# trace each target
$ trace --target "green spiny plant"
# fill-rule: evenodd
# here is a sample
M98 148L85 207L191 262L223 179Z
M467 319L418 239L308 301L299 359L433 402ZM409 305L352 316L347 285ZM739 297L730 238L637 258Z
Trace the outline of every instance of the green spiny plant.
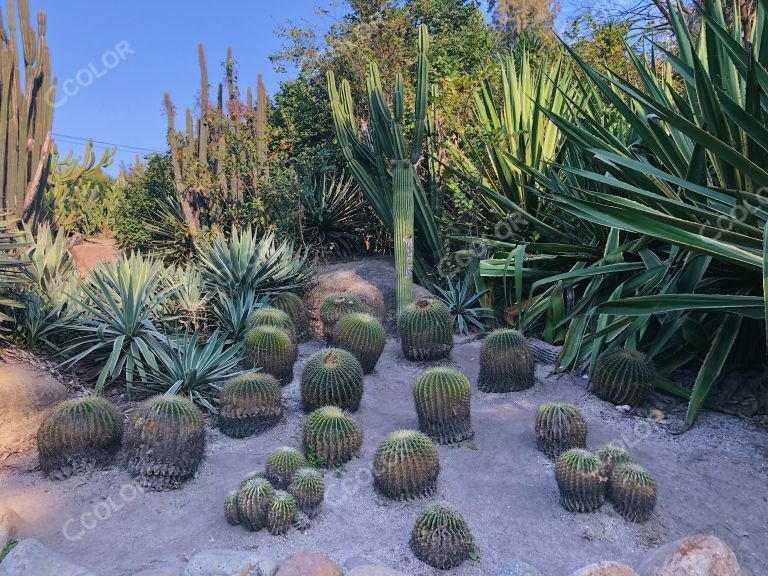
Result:
M350 460L360 449L362 442L362 429L359 423L336 406L325 406L310 414L305 424L303 437L305 452L313 452L317 458L322 458L326 466L330 467L343 464Z
M363 303L359 296L350 292L330 293L321 303L319 311L320 319L323 325L323 329L324 335L328 344L333 345L333 340L335 324L345 315L355 313L361 313L365 311Z
M176 489L186 480L193 476L204 456L205 444L204 422L199 411L191 401L178 396L158 395L147 400L135 411L129 423L126 436L126 461L129 472L136 477L142 486L151 490Z
M591 383L592 389L597 396L614 404L636 406L642 403L652 390L655 384L655 373L652 365L642 353L633 350L623 349L617 349L606 353L599 357L591 377Z
M306 462L304 457L299 450L291 447L284 446L276 449L268 456L265 472L266 477L274 487L283 489L287 487L291 481L293 475L297 470L306 466Z
M525 338L520 331L509 329L500 329L492 332L484 340L480 349L480 370L478 382L478 388L485 392L507 392L524 390L534 385L534 355Z
M609 485L611 474L616 466L634 462L633 458L629 451L615 444L610 443L599 447L595 450L595 454L601 462L603 476L609 479Z
M253 368L260 368L265 372L274 376L284 386L290 383L293 378L293 367L298 355L298 349L294 339L288 333L281 329L273 326L259 326L251 330L246 334L245 343L245 351L247 360Z
M270 306L281 310L289 315L296 329L297 337L298 341L305 341L310 335L309 313L303 301L299 296L292 292L281 292L274 296L270 301Z
M296 509L296 501L292 495L282 490L276 490L269 506L267 517L267 527L270 533L274 535L278 535L285 534L290 527L295 515Z
M410 546L417 558L431 566L443 570L454 568L470 558L475 548L475 542L469 527L461 514L454 506L444 501L438 501L427 506L417 518L410 540Z
M270 428L279 422L283 412L281 383L273 376L265 373L256 373L235 378L225 384L220 393L219 416L218 425L223 434L236 438L241 438L256 434Z
M301 381L301 394L304 410L308 412L329 405L337 406L343 410L356 411L359 407L363 392L363 373L361 365L353 355L345 350L334 348L329 348L316 352L309 360L302 374Z
M561 453L572 448L585 448L588 429L581 412L575 405L564 403L546 403L539 406L535 416L535 430L538 447L551 459L556 460Z
M240 482L239 486L241 488L247 484L252 480L259 478L266 479L266 474L262 471L252 471L244 476Z
M401 340L403 353L408 360L434 360L448 357L453 346L452 325L450 314L446 306L438 300L430 298L422 298L408 305L398 319L398 329Z
M560 494L561 505L567 510L574 512L589 512L597 510L603 504L605 496L605 483L607 479L601 474L602 468L599 459L593 454L583 449L575 448L562 453L558 459L555 468L555 475Z
M63 401L59 404L41 424L37 433L37 441L41 470L52 479L63 479L75 474L87 472L95 467L110 462L120 447L123 433L123 417L114 405L100 397L91 396Z
M627 463L629 464L617 464L611 474L608 495L618 513L627 520L634 522L643 522L649 519L652 514L656 504L656 483L652 474L637 464Z
M428 436L413 430L398 430L386 436L380 444L374 456L373 470L374 484L378 491L387 497L399 500L407 500L432 495L436 489L440 466L437 450Z
M290 316L285 312L277 308L271 307L256 308L248 317L246 323L246 329L250 330L258 326L274 326L285 330L292 338L296 339L296 328Z
M314 468L304 467L295 472L288 487L288 491L295 499L300 509L311 517L315 515L317 509L323 500L324 496L325 485L323 475L319 471Z
M238 491L237 504L237 513L241 523L250 530L257 531L266 526L268 511L275 493L273 486L265 478L255 477L250 480L241 486Z
M238 494L238 490L234 490L229 492L224 501L224 514L228 523L233 526L240 524L240 520L237 508Z
M442 367L429 369L417 377L413 389L413 394L420 430L438 442L445 444L463 441L474 436L470 415L471 387L469 380L458 370Z
M335 325L333 340L335 345L353 354L359 361L365 374L372 372L385 346L386 334L384 327L376 318L368 314L360 313L353 313L342 317Z

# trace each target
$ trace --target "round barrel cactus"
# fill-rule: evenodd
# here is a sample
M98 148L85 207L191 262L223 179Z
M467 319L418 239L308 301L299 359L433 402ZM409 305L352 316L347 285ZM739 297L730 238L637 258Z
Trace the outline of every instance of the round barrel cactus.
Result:
M633 457L628 451L621 447L614 444L609 443L598 448L595 453L601 463L603 476L609 479L609 485L611 475L615 466L633 462Z
M634 522L644 522L650 518L656 505L656 483L652 474L637 464L626 463L628 464L617 464L611 475L609 490L609 497L618 513L627 520Z
M218 424L222 433L235 438L241 438L260 433L276 425L283 415L282 392L280 382L272 375L265 373L256 373L237 377L227 382L223 387L220 393L219 415Z
M123 433L123 417L119 410L104 398L93 396L67 400L57 405L41 424L37 433L37 442L40 466L45 475L53 479L63 479L75 474L81 474L112 461L121 444Z
M566 451L558 458L555 468L555 475L560 494L560 502L565 509L574 512L591 512L600 508L604 501L605 495L605 483L606 479L601 473L601 467L599 459L593 454L585 450L576 448Z
M285 311L272 307L257 308L251 312L246 321L246 330L250 330L258 326L273 326L284 330L294 339L296 339L296 328L290 316Z
M430 566L443 570L451 569L459 565L470 557L475 547L475 542L469 527L460 512L452 504L442 501L429 504L418 517L410 538L410 546L416 557Z
M276 490L269 506L267 514L267 527L269 532L274 535L278 535L285 534L290 527L296 512L296 503L294 497L290 494L281 490Z
M333 339L336 346L352 353L359 361L365 374L372 372L385 346L386 334L384 327L376 318L368 314L360 313L353 313L342 317L336 324Z
M305 467L300 469L295 472L287 491L294 497L299 508L310 517L314 516L317 509L323 500L324 496L325 485L323 475L317 469Z
M452 321L448 308L438 300L430 298L422 298L407 306L398 319L398 330L401 341L403 354L407 359L416 361L441 359L448 356L453 346L453 338Z
M524 390L533 386L535 382L534 373L535 361L533 352L523 334L517 330L507 329L500 329L492 332L483 340L480 350L480 370L478 382L478 389L485 392L507 392Z
M229 492L224 501L224 514L226 519L229 524L234 526L240 524L240 520L237 509L238 491L234 490Z
M436 489L440 467L438 453L430 438L419 432L412 430L399 430L387 435L380 444L375 453L373 465L374 486L384 495L392 499L407 500L432 495Z
M359 407L363 392L363 373L361 365L353 355L345 350L337 348L328 348L316 352L309 360L302 374L301 381L301 394L304 410L308 412L330 404L349 411L356 411Z
M336 406L325 406L311 413L305 424L303 437L305 452L319 459L323 465L330 467L345 463L351 459L360 449L362 442L362 429L359 423Z
M275 495L275 491L272 485L264 478L256 478L251 480L239 488L237 500L237 514L240 521L244 526L250 530L255 531L259 530L267 525L267 517L271 502Z
M319 312L320 319L323 325L323 329L324 335L328 344L333 345L334 330L337 322L343 317L349 314L365 312L365 308L361 299L353 293L349 292L342 292L329 294L321 303Z
M294 324L296 331L297 340L301 342L309 338L310 334L310 320L309 313L301 297L291 292L281 292L274 296L270 301L270 305L288 314Z
M248 363L254 368L260 368L265 372L272 375L284 386L290 383L293 378L293 367L298 355L298 348L295 341L285 330L272 326L258 326L247 332L245 339L245 352Z
M195 474L204 456L205 444L205 433L203 419L199 411L191 401L180 396L160 395L146 400L130 419L126 435L126 461L129 472L136 477L142 486L151 490L175 489Z
M439 367L428 370L416 378L413 390L413 394L420 430L438 442L446 444L463 441L474 436L470 415L471 387L469 380L459 371L451 368Z
M593 392L599 397L614 404L636 406L642 403L651 392L655 384L655 371L650 361L641 353L637 351L624 349L617 349L599 356L590 380Z
M240 482L239 487L242 487L247 484L252 480L259 478L266 479L266 474L262 471L252 471L244 476Z
M291 447L284 446L276 449L268 456L265 472L265 476L275 488L286 488L290 482L295 472L306 465L305 458L299 450Z
M580 410L575 405L564 403L546 403L539 406L535 418L535 430L538 447L551 459L556 460L561 453L572 448L586 448L587 431L587 425Z

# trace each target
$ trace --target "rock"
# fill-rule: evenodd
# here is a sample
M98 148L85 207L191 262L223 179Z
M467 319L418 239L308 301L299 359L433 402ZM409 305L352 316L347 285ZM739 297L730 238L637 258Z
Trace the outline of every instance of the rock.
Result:
M182 576L274 576L277 571L277 563L273 560L253 552L229 550L213 550L201 551L194 555L190 560Z
M540 571L526 562L518 560L516 560L498 572L497 576L543 576Z
M342 576L341 570L330 560L321 554L304 552L299 552L290 556L282 563L276 576Z
M570 576L637 576L637 573L627 565L616 562L607 561L605 562L599 562L579 569L571 573Z
M184 568L176 567L159 567L157 568L152 568L140 571L134 574L133 576L184 576Z
M654 552L642 563L638 572L642 576L744 576L734 553L727 544L714 535L697 534L663 546Z
M358 566L347 572L347 576L406 576L404 573L379 564L369 564Z
M115 261L120 255L120 251L115 240L111 238L94 238L85 238L76 245L71 247L70 251L74 259L76 267L80 273L84 273L94 268L102 263Z
M32 539L25 539L17 544L0 564L0 576L30 576L34 575L77 576L95 576L93 572L71 562L59 554L43 546L39 541Z
M0 505L0 549L7 540L15 538L22 523L22 520L18 513L11 508Z

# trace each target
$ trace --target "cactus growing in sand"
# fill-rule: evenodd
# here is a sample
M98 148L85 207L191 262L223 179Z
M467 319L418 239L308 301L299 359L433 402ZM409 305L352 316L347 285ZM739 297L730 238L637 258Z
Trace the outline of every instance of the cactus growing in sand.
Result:
M417 377L413 389L413 394L420 430L438 442L446 444L465 440L474 436L470 415L471 393L471 386L469 381L462 373L455 369L440 367L428 370Z
M419 432L411 430L399 430L387 435L380 444L375 453L373 465L374 486L385 496L398 500L407 500L432 495L436 489L440 466L437 450L429 437Z
M574 512L591 512L600 508L605 498L605 483L607 479L602 474L602 469L599 459L593 454L585 450L576 448L566 451L558 458L555 468L555 475L560 494L561 505L567 510Z
M274 487L282 489L288 486L294 474L297 470L306 466L306 461L300 451L291 447L284 446L276 449L268 456L265 472L265 476Z
M256 434L270 428L279 422L283 412L281 383L273 376L265 373L256 373L240 376L231 380L225 384L220 393L219 415L218 424L222 433L235 438L241 438Z
M304 467L295 472L287 491L294 497L299 508L309 516L314 516L316 510L322 502L324 497L325 484L322 473L313 468Z
M410 360L434 360L448 357L453 346L452 321L448 308L438 300L430 298L422 298L408 305L398 319L398 329L404 356Z
M274 326L284 330L294 339L296 339L296 328L290 316L285 311L272 307L264 307L253 310L246 319L246 330L248 331L258 326Z
M335 345L352 353L359 361L365 374L372 372L385 347L386 333L381 323L373 316L362 313L354 313L342 317L335 325L333 340Z
M267 525L267 517L270 505L275 493L274 489L270 482L264 478L257 477L252 479L240 487L238 491L237 504L237 514L241 523L250 530L255 531L259 530Z
M469 527L460 512L452 505L443 501L429 504L418 517L411 535L410 546L416 557L430 566L443 570L454 568L470 557L475 547L475 543Z
M615 466L631 463L633 459L632 455L622 447L609 443L598 448L595 453L601 463L603 476L608 478L610 484L610 477Z
M239 486L241 488L247 484L252 480L259 478L262 479L266 479L266 474L262 471L252 471L244 476L241 480Z
M247 332L245 339L245 352L248 363L254 368L260 368L265 372L272 375L284 386L290 383L293 378L293 367L298 355L298 348L295 341L288 333L281 329L273 326L258 326Z
M635 464L617 464L611 473L608 495L616 511L627 520L634 522L643 522L649 519L652 514L656 504L656 483L652 474L644 468Z
M641 352L625 349L617 349L601 355L596 362L590 381L593 392L599 397L614 404L636 406L642 403L652 390L655 384L655 371L650 361Z
M539 406L535 416L535 430L538 447L551 459L557 459L561 453L572 448L585 448L588 429L581 412L575 405L564 403L546 403Z
M535 364L534 355L524 336L519 331L510 329L500 329L492 332L484 339L480 349L480 371L478 381L478 389L485 392L507 392L524 390L535 384L534 371Z
M344 413L340 408L333 406L325 406L312 413L305 424L303 438L305 451L322 460L322 464L329 467L345 463L351 459L358 451L362 443L362 429L359 423L353 418Z
M296 503L294 497L290 494L281 490L276 490L270 503L267 514L267 527L270 533L274 535L278 535L285 534L290 527L296 512Z
M229 492L224 501L224 514L228 523L233 526L240 524L240 520L237 509L238 491L234 490Z
M297 340L302 341L306 340L310 334L310 321L309 313L302 299L297 295L291 292L281 292L274 296L270 301L270 306L281 310L289 315L295 327Z
M356 411L359 407L363 392L363 373L361 365L353 355L345 350L337 348L328 348L316 352L309 360L301 376L301 394L304 410L308 412L330 404L349 411Z
M365 309L360 297L353 293L349 292L343 292L329 294L321 303L319 311L319 316L323 326L323 332L328 344L333 345L334 330L337 322L343 317L349 314L358 313L363 313Z

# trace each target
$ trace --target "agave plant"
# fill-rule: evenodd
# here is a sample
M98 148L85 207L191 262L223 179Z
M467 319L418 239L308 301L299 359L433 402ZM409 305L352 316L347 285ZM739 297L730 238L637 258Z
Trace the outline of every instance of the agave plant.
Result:
M209 302L211 298L211 293L207 288L202 274L192 262L185 265L168 267L164 272L165 281L176 288L164 303L163 308L164 319L192 329L198 329L205 328L209 310Z
M467 273L461 282L455 284L452 277L447 278L447 287L443 288L433 285L439 299L443 301L448 308L452 317L454 330L459 334L466 335L473 329L482 332L486 331L486 322L494 319L493 308L480 306L480 300L489 290L484 290L478 293L475 288L472 275Z
M19 301L16 289L24 283L23 273L26 266L26 261L18 257L18 252L27 247L24 236L18 231L16 220L6 213L0 212L0 323L5 323L13 320L11 312L24 306Z
M256 308L267 306L268 296L266 295L257 298L253 292L232 295L226 291L220 289L215 292L210 302L212 314L220 329L228 335L229 340L240 343L248 330L247 320L252 311Z
M23 257L28 261L28 265L24 268L24 273L28 286L34 290L45 300L51 303L63 302L72 291L72 282L76 271L73 257L70 251L73 242L67 238L64 229L59 229L57 233L53 234L50 227L46 222L38 226L36 234L32 233L30 229L25 229L26 242L28 247L23 251Z

